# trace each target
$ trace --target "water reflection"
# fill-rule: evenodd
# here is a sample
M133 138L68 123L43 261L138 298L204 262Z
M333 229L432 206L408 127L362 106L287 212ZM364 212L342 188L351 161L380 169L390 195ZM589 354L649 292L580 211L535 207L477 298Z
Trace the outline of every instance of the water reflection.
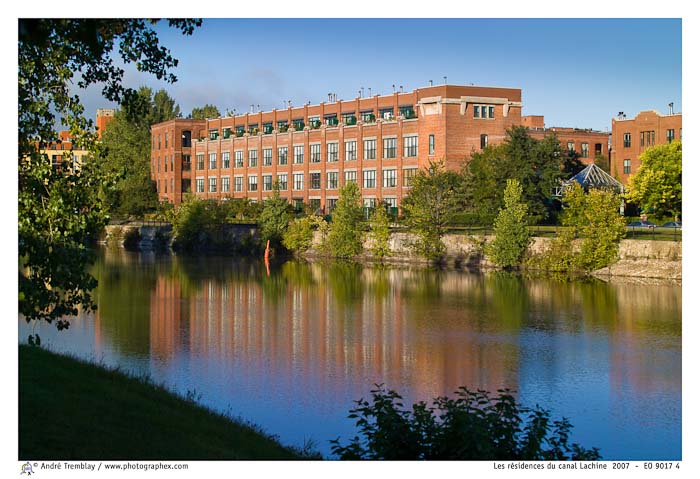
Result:
M577 441L601 447L606 458L672 459L680 457L680 391L681 287L674 286L609 285L597 281L572 283L524 278L504 273L481 275L413 269L369 268L342 262L308 264L294 261L272 264L269 277L262 262L243 262L228 258L160 257L105 250L93 270L100 284L96 297L99 309L94 317L76 318L67 334L47 334L55 349L67 349L146 373L180 391L196 389L208 404L221 409L229 407L292 443L301 444L306 437L313 436L327 453L326 440L352 432L352 424L345 417L353 400L366 395L374 383L384 383L403 392L407 400L424 400L453 392L459 385L493 391L505 387L516 390L524 403L538 403L572 419Z

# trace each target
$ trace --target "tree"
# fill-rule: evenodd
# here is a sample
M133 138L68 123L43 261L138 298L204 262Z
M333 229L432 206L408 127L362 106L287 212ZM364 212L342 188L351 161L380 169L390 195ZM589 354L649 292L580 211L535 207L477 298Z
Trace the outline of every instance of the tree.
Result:
M510 179L507 183L504 193L504 206L499 212L494 225L494 240L487 246L487 253L498 266L510 268L519 265L530 241L530 235L526 220L527 210L527 205L521 202L522 188L518 181Z
M587 192L577 183L567 188L564 195L564 214L562 220L562 224L571 228L575 236L581 239L580 250L574 254L574 264L585 271L592 271L609 265L617 258L619 242L626 236L625 220L619 213L621 197L612 191L597 189L592 189Z
M389 242L391 231L389 217L387 213L385 205L380 205L374 209L369 221L369 228L370 226L369 236L371 240L371 249L372 253L375 258L383 259L391 254Z
M457 202L455 193L460 177L454 172L446 171L442 162L435 163L431 162L427 168L418 172L413 179L411 189L402 202L402 207L406 223L410 229L418 238L414 246L415 250L422 256L432 261L438 261L442 259L445 253L445 247L441 238L447 233L449 221L456 210Z
M635 203L646 211L652 211L658 216L671 215L678 218L682 213L682 144L680 140L660 145L646 149L640 156L641 164L638 170L630 179L628 184L627 199Z
M198 120L201 120L213 118L219 118L221 115L217 107L213 105L207 104L200 108L193 108L193 109L190 115L190 118Z
M523 201L528 205L528 223L535 223L550 219L556 206L551 199L553 187L566 176L562 170L563 156L560 143L555 134L547 135L541 140L532 139L525 127L514 127L506 131L507 138L503 143L494 147L489 146L482 151L473 153L471 159L464 164L462 172L464 179L460 195L465 204L477 210L482 216L494 218L498 211L503 205L503 199L500 193L504 190L508 179L517 179L523 188Z
M115 183L103 186L102 193L110 212L126 215L141 215L158 207L158 198L154 183L150 178L151 158L151 125L175 118L179 115L179 107L169 96L165 90L160 90L153 95L150 88L143 87L137 91L138 103L143 110L136 115L134 111L118 110L103 134L100 151L97 162L101 171L115 177Z
M329 255L341 258L349 258L362 253L364 219L359 186L354 182L349 182L339 189L339 198L334 209L327 237L323 245L323 250Z
M574 150L567 150L563 156L563 164L562 166L563 172L567 179L573 177L587 166L580 160L581 155Z
M81 89L97 83L103 84L102 93L106 99L127 106L135 103L137 95L135 91L122 85L124 70L115 65L112 55L116 45L124 63L135 63L138 69L169 82L177 80L170 70L178 64L168 50L160 45L153 27L155 21L139 19L20 19L18 37L18 175L19 311L27 320L55 321L59 330L69 326L66 316L77 314L79 306L88 309L94 308L90 292L97 282L86 270L93 258L85 242L103 227L107 219L102 203L95 193L105 180L88 160L79 173L51 168L46 156L39 153L51 142L57 140L56 121L57 117L71 132L74 147L94 151L96 135L92 121L86 118L79 96L71 93L72 83ZM170 20L169 24L189 35L202 21L188 20Z
M279 186L276 181L273 187L273 196L266 199L263 203L263 207L258 219L258 223L263 241L269 240L276 245L281 244L285 232L292 218L292 207L288 201L284 198L280 197Z

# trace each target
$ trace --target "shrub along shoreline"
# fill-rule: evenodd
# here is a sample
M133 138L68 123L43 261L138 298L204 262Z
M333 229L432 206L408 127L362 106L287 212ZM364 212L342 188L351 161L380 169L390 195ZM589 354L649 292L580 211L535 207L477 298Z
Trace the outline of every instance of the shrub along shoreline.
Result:
M283 446L275 438L253 426L195 404L194 398L182 398L147 379L132 377L120 371L51 352L39 347L19 345L19 460L284 460L321 459L318 455Z

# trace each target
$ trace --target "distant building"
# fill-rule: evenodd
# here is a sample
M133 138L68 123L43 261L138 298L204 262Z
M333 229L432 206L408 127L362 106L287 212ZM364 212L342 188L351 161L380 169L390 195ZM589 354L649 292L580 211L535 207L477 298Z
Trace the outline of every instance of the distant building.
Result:
M161 201L179 204L187 192L208 199L243 198L260 201L272 194L273 184L278 182L281 195L297 207L307 203L329 213L338 199L338 189L347 182L354 181L360 188L364 206L371 207L383 203L396 208L410 188L413 176L432 161L443 161L449 170L458 170L473 153L505 140L508 127L525 125L535 138L543 138L546 132L556 131L564 148L569 147L579 152L584 163L591 163L596 154L608 155L608 133L570 128L544 128L544 117L522 117L521 89L477 86L433 85L408 92L398 91L390 95L363 97L343 101L330 94L327 102L264 112L260 111L207 120L174 119L152 126L151 173Z
M69 131L63 130L59 132L59 141L50 143L40 153L46 155L54 168L61 168L64 160L68 162L69 168L74 172L79 170L82 164L84 156L89 154L88 150L80 149L73 149L73 140ZM115 110L113 109L98 109L96 115L96 123L98 136L101 140L101 135L109 122L113 119Z
M634 119L627 119L622 113L612 121L611 174L623 183L627 184L630 176L636 172L640 165L639 157L647 147L682 139L682 113L673 113L671 104L669 114L664 115L652 110L640 112Z

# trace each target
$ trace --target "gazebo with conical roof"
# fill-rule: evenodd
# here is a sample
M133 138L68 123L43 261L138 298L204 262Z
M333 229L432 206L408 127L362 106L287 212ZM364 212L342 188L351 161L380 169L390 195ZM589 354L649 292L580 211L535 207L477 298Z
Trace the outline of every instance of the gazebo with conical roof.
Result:
M624 191L624 186L618 181L595 164L590 164L585 168L571 178L561 183L560 186L556 187L554 196L561 197L568 186L576 182L581 185L585 192L591 189L602 189L614 191L615 193L622 194Z

